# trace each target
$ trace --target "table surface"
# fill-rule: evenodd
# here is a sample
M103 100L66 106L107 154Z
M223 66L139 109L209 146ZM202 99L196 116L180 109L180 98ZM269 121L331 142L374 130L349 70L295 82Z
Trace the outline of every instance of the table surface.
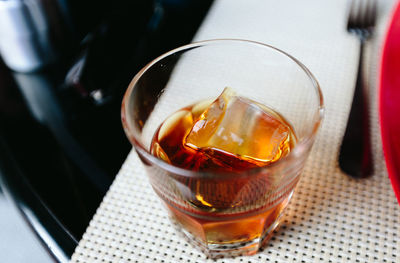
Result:
M311 70L319 81L325 98L326 115L298 186L286 212L280 229L264 248L255 255L212 261L190 244L171 226L166 213L150 186L141 163L134 151L130 153L73 254L71 262L289 262L399 262L400 209L388 178L382 153L377 112L377 65L388 20L394 1L379 1L378 22L375 34L368 44L365 67L372 100L371 111L371 135L375 173L367 179L355 180L342 173L337 164L338 151L350 108L357 68L358 40L345 31L348 1L320 1L316 0L296 1L272 1L248 0L245 5L240 0L219 0L214 3L194 40L226 37L250 39L270 44L288 52L301 61Z

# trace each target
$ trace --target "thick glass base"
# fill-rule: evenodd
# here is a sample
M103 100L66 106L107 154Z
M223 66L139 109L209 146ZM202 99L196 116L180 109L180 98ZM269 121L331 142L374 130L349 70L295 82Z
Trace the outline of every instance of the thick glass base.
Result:
M271 238L274 232L278 227L280 223L281 216L272 224L271 224L261 236L244 242L224 243L216 243L205 242L192 234L192 233L188 231L173 217L170 218L176 230L182 234L187 241L199 249L210 258L216 259L217 258L226 258L247 255L253 255L257 253Z
M164 202L169 212L173 224L179 232L183 233L188 241L198 247L207 255L211 258L230 257L241 255L253 255L268 241L279 224L283 213L293 193L293 189L289 195L283 198L273 206L265 207L263 210L251 211L244 213L231 215L227 214L222 215L218 214L198 215Z

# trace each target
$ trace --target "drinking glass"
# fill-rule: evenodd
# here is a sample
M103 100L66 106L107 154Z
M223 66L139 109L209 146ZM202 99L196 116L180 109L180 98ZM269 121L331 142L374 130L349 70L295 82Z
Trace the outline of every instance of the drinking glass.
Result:
M155 59L138 72L128 87L122 103L122 121L126 134L144 165L151 185L166 207L174 224L192 241L212 257L224 255L254 254L270 237L273 231L278 225L284 210L290 200L312 146L323 116L323 98L318 82L309 70L300 62L289 54L269 45L252 41L232 39L221 39L193 43L170 51ZM152 155L150 149L153 137L159 127L167 117L178 110L205 99L216 99L225 87L231 87L240 95L267 106L282 115L294 130L297 140L289 154L269 165L238 172L196 171L185 169L175 166ZM214 206L199 205L199 201Z

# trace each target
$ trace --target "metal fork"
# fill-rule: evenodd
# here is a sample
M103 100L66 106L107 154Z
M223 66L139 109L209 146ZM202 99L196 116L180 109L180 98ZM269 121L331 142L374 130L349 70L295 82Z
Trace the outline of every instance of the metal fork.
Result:
M348 32L357 36L360 40L359 61L356 85L352 105L345 133L342 143L339 156L339 165L342 170L349 175L357 178L368 177L373 171L370 137L368 90L364 82L362 69L364 45L372 34L376 19L376 0L352 0L351 6L349 11L347 27Z

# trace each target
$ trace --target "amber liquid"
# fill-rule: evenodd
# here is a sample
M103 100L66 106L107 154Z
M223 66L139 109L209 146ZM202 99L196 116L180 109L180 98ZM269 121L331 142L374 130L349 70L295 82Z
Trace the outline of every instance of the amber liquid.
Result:
M167 200L163 198L173 217L190 233L208 244L229 244L241 242L249 242L253 240L261 240L277 220L289 199L289 194L282 194L282 198L274 198L270 196L271 188L276 186L273 178L269 174L261 173L233 178L225 177L216 179L210 178L199 178L175 179L191 191L183 191L178 198L183 200ZM188 146L188 136L199 119L204 118L204 113L212 101L203 101L179 110L164 121L155 134L151 146L152 154L165 161L175 166L201 172L219 172L242 173L252 168L266 166L277 161L289 153L295 144L296 138L291 126L281 115L262 105L257 104L265 113L252 129L251 137L263 139L277 137L271 133L281 132L285 134L278 138L284 138L273 150L266 140L262 141L258 144L247 145L252 151L261 153L266 151L273 152L274 156L262 159L249 156L235 154L213 147L196 148ZM240 149L241 152L249 153L248 149ZM226 149L233 148L227 144Z

